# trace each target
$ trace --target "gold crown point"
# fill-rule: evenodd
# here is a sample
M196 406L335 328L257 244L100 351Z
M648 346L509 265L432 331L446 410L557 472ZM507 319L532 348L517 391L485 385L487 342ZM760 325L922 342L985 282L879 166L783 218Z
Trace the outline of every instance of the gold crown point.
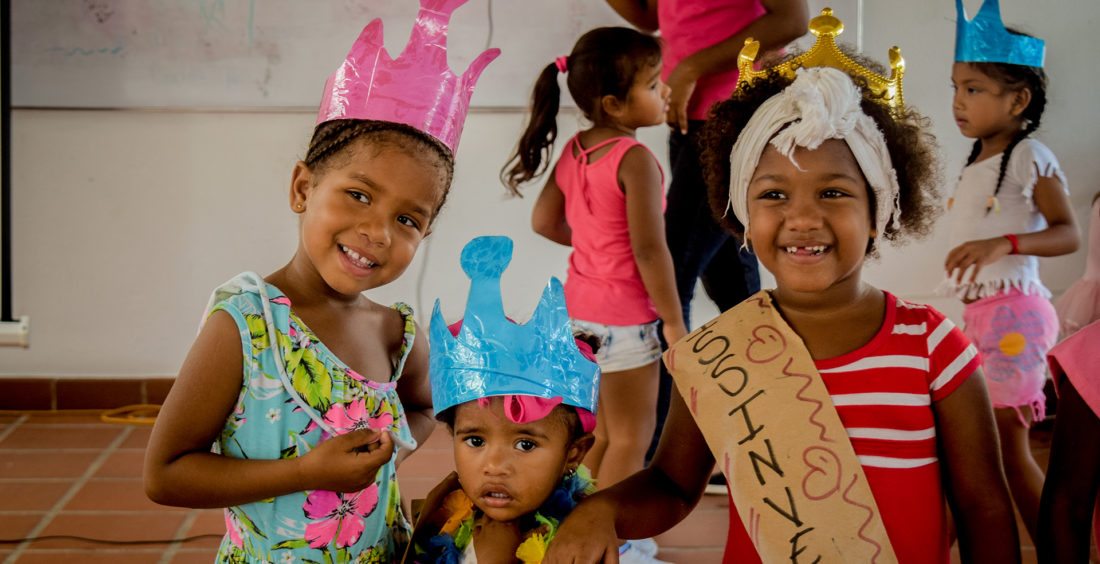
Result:
M889 51L889 55L890 65L892 69L900 69L900 72L904 72L905 63L898 46L893 46Z
M823 8L821 15L814 18L810 21L809 29L814 35L819 37L824 36L835 37L844 32L844 24L837 18L833 16L833 10L830 8Z
M759 42L750 37L745 40L745 43L739 55L739 66L746 64L751 68L759 52L760 46Z

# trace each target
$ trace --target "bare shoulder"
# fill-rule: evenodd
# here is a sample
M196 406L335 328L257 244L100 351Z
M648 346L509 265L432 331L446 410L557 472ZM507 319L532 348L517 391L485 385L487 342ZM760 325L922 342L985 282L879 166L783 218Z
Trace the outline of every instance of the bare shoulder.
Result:
M627 150L619 164L618 177L623 186L628 189L634 185L654 187L663 191L663 173L656 158L648 148L639 143Z

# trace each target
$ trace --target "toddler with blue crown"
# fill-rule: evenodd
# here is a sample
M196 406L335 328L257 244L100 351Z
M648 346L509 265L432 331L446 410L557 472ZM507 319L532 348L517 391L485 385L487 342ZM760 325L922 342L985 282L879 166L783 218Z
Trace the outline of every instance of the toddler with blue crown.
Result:
M499 281L512 256L512 241L506 237L478 237L465 246L461 256L462 267L472 281L463 320L448 327L443 320L437 300L430 327L430 375L435 416L446 423L452 434L456 469L428 494L416 526L407 562L540 562L562 519L594 486L581 462L592 445L600 374L590 345L574 337L566 309L562 284L552 277L530 321L519 325L504 316Z

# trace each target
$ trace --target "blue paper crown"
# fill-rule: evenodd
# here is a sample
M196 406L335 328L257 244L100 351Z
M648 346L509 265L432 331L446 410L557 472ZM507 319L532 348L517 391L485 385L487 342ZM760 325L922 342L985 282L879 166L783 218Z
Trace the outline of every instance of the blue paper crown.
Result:
M999 0L985 0L973 20L967 20L965 9L961 0L956 0L957 16L957 27L955 53L955 62L983 62L1004 63L1035 67L1043 67L1045 55L1045 45L1042 39L1015 34L1008 31L1003 24L999 8Z
M434 410L438 414L453 406L479 398L511 394L527 395L545 398L561 397L564 404L596 412L600 371L598 365L583 356L577 346L567 312L562 285L557 278L551 278L531 319L525 324L514 323L504 316L501 294L501 276L511 260L513 242L507 237L475 237L461 252L461 265L471 282L464 318L457 337L452 335L440 312L440 302L436 300L430 325L430 377Z

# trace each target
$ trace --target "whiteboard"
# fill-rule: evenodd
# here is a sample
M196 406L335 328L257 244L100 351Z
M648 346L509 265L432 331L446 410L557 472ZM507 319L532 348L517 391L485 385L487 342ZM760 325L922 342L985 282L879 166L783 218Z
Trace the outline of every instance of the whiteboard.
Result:
M383 18L386 49L396 58L407 41L419 6L418 0L14 0L12 7L12 94L14 107L103 108L314 108L319 102L324 81L341 63L363 26L375 18ZM499 47L503 52L483 73L470 104L479 107L526 107L536 75L556 57L568 53L577 38L587 30L604 25L628 25L602 0L470 0L453 13L449 36L449 64L459 74L488 46ZM808 1L812 17L825 5L833 6L846 25L844 40L857 43L858 0Z
M14 0L12 8L13 105L17 107L135 108L147 107L244 108L316 107L326 78L341 64L353 41L369 20L383 18L386 49L396 58L406 43L420 3L415 0ZM556 57L568 52L578 36L592 27L626 24L601 0L471 0L453 13L449 36L449 64L458 75L489 43L503 52L484 72L472 100L474 106L525 106L539 71Z

